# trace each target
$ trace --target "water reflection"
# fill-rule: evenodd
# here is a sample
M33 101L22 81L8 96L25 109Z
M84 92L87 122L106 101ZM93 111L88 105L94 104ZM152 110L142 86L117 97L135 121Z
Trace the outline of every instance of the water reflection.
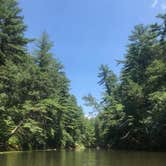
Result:
M165 166L166 164L166 153L152 152L143 152L113 151L97 150L73 151L67 151L64 150L60 151L44 151L32 152L12 153L0 155L0 166Z

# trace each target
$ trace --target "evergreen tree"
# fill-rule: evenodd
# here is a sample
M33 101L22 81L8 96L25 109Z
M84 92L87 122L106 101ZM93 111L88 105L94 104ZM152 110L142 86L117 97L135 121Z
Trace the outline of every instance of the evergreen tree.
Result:
M0 3L1 4L0 7L0 65L6 65L4 64L8 61L13 61L11 62L16 63L23 62L25 59L26 45L28 42L28 38L27 40L24 36L24 33L26 29L26 27L23 22L23 18L20 14L21 10L18 7L18 2L15 0L1 0Z

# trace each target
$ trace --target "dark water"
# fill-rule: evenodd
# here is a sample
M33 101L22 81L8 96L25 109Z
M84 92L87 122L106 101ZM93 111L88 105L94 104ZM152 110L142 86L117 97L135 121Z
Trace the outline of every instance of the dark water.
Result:
M149 152L136 152L118 151L90 150L86 150L84 151L51 151L29 152L24 152L14 153L4 154L0 155L0 166L166 166L166 153L162 153L156 152L157 153Z

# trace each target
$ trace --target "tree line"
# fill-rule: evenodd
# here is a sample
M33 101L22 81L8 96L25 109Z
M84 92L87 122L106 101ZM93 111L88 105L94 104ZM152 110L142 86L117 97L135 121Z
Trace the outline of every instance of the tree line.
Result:
M53 55L51 51L53 44L50 40L48 35L45 31L41 36L41 38L37 40L33 55L29 53L27 45L31 40L26 38L24 34L26 30L26 27L23 21L23 17L21 15L21 10L18 6L18 2L14 0L0 0L0 150L12 149L17 150L42 149L47 148L74 147L87 141L84 132L86 128L84 124L85 119L83 113L82 108L77 104L76 99L70 92L70 83L64 71L63 64L58 61Z
M131 149L166 150L166 14L156 16L160 19L159 23L155 23L150 25L136 25L129 38L129 43L127 47L127 52L124 60L118 60L117 63L123 65L120 76L118 78L113 71L106 65L101 65L98 76L100 81L97 83L102 86L104 91L100 102L97 102L95 98L91 95L85 96L84 99L87 105L93 107L95 111L98 111L98 115L95 119L94 125L95 137L95 144L102 147L124 149Z
M34 53L29 53L27 44L34 41L25 37L26 26L23 21L23 16L16 0L0 0L0 150L25 150L55 148L75 148L81 145L87 147L96 147L126 149L149 149L162 150L166 149L166 14L159 15L160 23L148 25L136 25L129 38L129 42L125 59L116 62L123 65L119 78L107 65L101 65L98 74L99 80L98 84L103 87L103 91L101 101L97 102L95 98L91 95L83 97L87 106L92 106L97 114L95 117L89 119L84 116L82 108L77 103L76 99L70 92L70 82L67 77L64 70L63 64L56 58L52 52L53 43L51 42L47 33L43 32L40 38L35 42Z

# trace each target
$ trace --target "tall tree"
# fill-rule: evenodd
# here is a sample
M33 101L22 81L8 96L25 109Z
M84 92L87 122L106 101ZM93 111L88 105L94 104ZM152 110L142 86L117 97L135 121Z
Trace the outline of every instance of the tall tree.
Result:
M23 18L20 14L21 11L19 7L18 6L18 2L15 0L0 0L0 45L0 65L4 65L6 61L10 60L14 63L23 62L26 50L26 45L28 42L28 38L27 40L24 36L24 33L26 29L26 27L23 22Z
M1 79L0 86L0 99L2 102L1 104L2 122L4 121L5 122L1 124L6 124L6 126L3 126L1 129L5 128L5 133L1 135L0 136L0 143L2 140L4 147L6 143L6 142L11 134L12 126L14 124L12 114L14 115L14 108L12 113L9 109L10 107L17 106L22 101L21 97L24 92L22 90L22 85L25 72L24 68L26 67L27 61L29 61L29 57L27 56L26 49L26 44L27 44L29 40L24 37L24 33L26 29L26 27L23 22L23 18L20 14L21 10L18 6L18 2L14 0L1 0L0 3L1 3L0 8L0 81ZM4 135L4 137L1 136Z

